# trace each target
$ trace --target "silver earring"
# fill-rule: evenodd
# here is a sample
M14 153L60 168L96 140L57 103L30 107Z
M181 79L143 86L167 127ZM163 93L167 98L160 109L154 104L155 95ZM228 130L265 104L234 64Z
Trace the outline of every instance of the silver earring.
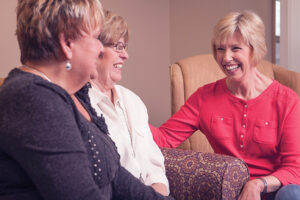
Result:
M68 71L72 69L72 66L70 62L71 61L67 61L66 65L65 66L65 67Z

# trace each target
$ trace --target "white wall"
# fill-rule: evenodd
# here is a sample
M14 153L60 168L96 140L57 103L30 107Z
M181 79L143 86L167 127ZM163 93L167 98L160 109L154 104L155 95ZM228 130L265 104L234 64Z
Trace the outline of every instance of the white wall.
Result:
M1 34L0 41L0 59L1 63L0 72L0 77L5 77L12 68L17 66L20 65L20 56L19 49L17 41L15 34L16 24L16 17L15 8L17 4L17 0L1 0L0 3L0 24L1 28L0 33Z
M232 10L239 9L251 9L257 12L266 23L267 37L267 47L271 50L272 11L271 0L161 0L101 0L105 8L109 9L123 16L127 21L129 25L131 36L129 43L129 59L124 66L122 85L132 90L139 95L147 106L150 118L150 122L155 125L159 125L170 116L170 94L169 65L180 59L198 54L211 53L210 44L211 34L214 25L220 17ZM1 62L0 75L2 77L6 76L9 70L19 65L19 52L17 42L14 34L16 23L15 8L18 0L0 0L0 23L1 27L0 48L0 58ZM269 51L266 59L271 60L271 51Z
M257 13L261 17L265 24L266 28L266 39L268 50L266 57L267 60L271 61L272 37L272 0L190 0L186 1L178 0L170 0L170 14L171 18L170 25L170 57L172 63L180 59L190 56L200 54L211 53L211 39L213 28L217 21L228 12L236 10L251 10Z
M102 0L102 2L104 7L117 13L126 19L129 26L130 33L129 48L129 59L125 64L121 84L138 94L144 102L148 109L151 123L158 125L170 117L170 88L168 71L168 67L170 63L169 42L169 0L126 0L126 4L124 0Z

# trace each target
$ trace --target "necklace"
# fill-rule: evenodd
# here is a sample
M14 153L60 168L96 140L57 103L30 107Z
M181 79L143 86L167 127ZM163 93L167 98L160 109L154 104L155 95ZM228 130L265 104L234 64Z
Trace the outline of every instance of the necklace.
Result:
M22 66L28 69L30 69L37 73L45 79L50 82L51 82L50 78L49 78L42 72L32 67L26 66L28 65L24 65Z

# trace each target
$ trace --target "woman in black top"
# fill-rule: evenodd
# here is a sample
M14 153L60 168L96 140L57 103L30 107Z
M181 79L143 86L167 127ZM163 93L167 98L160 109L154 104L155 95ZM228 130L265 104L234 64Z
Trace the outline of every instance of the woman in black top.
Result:
M84 89L77 93L77 98L74 94L89 80L90 76L96 76L96 61L103 48L102 44L97 40L100 30L102 19L102 8L99 1L91 0L19 0L17 10L17 35L21 53L22 66L11 71L0 89L0 199L27 200L41 199L58 200L62 199L83 200L122 199L173 199L169 197L164 197L155 192L152 188L145 186L120 166L119 157L113 143L107 135L107 128L103 118L94 116L86 98Z

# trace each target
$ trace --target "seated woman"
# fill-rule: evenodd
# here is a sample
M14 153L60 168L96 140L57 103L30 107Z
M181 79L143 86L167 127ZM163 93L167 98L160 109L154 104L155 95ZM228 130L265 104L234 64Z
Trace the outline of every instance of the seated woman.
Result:
M238 199L260 199L262 194L268 193L266 197L273 199L276 193L276 200L289 199L300 199L300 133L300 103L298 95L293 91L259 72L256 67L266 54L264 25L259 16L252 12L246 11L244 12L232 12L223 17L215 26L212 42L213 52L216 61L226 76L225 78L199 88L172 117L159 128L151 127L154 138L158 145L162 147L176 147L198 129L204 133L216 153L224 154L237 157L245 161L248 165L251 178L244 187Z
M103 28L99 37L104 46L104 50L99 59L97 64L98 78L91 81L92 86L89 91L89 95L92 105L95 109L98 115L103 115L108 126L109 135L115 143L121 159L121 165L123 166L143 183L147 185L151 185L156 191L164 195L168 195L168 181L165 174L164 159L160 150L153 140L151 132L148 125L148 116L146 108L141 99L131 91L121 86L115 84L122 79L122 70L124 63L128 58L128 54L126 49L129 36L127 24L121 16L116 15L109 11L105 11L105 20Z
M11 71L0 89L0 199L12 200L97 200L120 199L173 199L169 197L165 197L155 192L153 188L144 185L120 165L119 156L113 143L107 133L106 125L103 118L95 118L89 111L89 106L83 99L77 98L74 94L88 82L91 75L97 76L96 63L103 47L98 39L104 14L99 0L79 0L75 1L65 0L19 0L17 8L17 28L16 32L21 52L21 58L22 66Z

